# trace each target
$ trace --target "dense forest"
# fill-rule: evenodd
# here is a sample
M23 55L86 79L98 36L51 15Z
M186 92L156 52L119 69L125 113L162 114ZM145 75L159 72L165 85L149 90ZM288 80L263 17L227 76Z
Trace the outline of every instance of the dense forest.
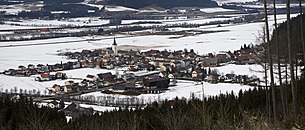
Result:
M297 17L293 17L291 20L290 24L291 32L291 41L293 48L294 52L303 53L302 47L301 36L300 20L301 16L299 14ZM287 22L282 22L278 27L277 35L278 39L278 42L280 46L280 52L282 56L287 58L288 56L287 34ZM271 44L272 48L276 48L275 35L276 32L274 31L272 35ZM273 53L275 54L277 53L277 49L272 49L274 50ZM302 17L305 19L305 15L303 13ZM305 25L305 21L304 19L303 21L303 25ZM304 37L305 39L305 36L303 36ZM303 31L304 33L304 30Z
M159 6L163 8L183 7L215 7L219 5L214 1L208 0L110 0L106 3L111 4L112 4L124 6L132 8L142 8L148 6L154 5L155 6Z

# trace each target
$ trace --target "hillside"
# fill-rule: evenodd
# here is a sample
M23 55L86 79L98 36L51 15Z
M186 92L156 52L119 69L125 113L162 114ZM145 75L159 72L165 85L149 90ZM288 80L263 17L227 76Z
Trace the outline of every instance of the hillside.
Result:
M137 8L137 9L152 5L159 6L163 8L183 7L217 7L218 5L215 1L207 0L144 0L146 1L140 0L109 0L108 3L109 4L113 4L128 7L133 8Z
M298 16L291 19L291 25L290 23L291 31L291 43L293 44L294 48L294 52L298 51L296 52L302 53L302 48L301 37L300 30L301 32L300 23L300 15L298 15ZM280 45L280 51L282 56L288 57L287 51L288 53L287 47L288 49L287 40L287 22L283 22L285 23L280 24L278 28L278 41ZM275 31L274 31L272 36L271 43L272 48L276 48L275 39ZM303 21L303 25L305 25L305 15L302 16L304 20ZM273 49L275 54L277 51L277 49ZM304 35L303 37L305 38ZM304 29L303 30L304 32Z

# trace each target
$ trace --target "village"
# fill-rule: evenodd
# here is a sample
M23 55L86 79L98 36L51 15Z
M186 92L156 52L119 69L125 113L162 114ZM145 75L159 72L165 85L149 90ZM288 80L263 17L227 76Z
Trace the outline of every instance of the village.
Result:
M211 67L217 67L229 64L245 65L246 64L256 64L258 61L256 59L260 50L250 45L245 45L241 46L240 50L235 51L221 52L217 54L210 53L205 55L199 55L195 53L193 49L187 50L187 49L175 51L162 50L164 51L154 50L145 51L135 50L123 50L119 49L115 38L114 38L112 46L104 49L86 50L79 52L64 52L57 55L65 56L72 61L65 63L60 63L52 65L44 65L40 64L36 65L30 64L27 66L20 65L17 69L10 69L3 72L3 74L13 76L27 77L35 75L35 81L40 82L46 82L54 80L65 80L64 85L55 84L48 89L49 93L60 94L65 94L89 92L97 91L103 88L109 87L109 89L103 89L103 93L113 94L136 95L150 93L157 94L167 90L169 86L175 86L178 80L188 80L201 82L203 81L215 84L218 83L236 83L253 86L258 86L261 81L257 76L240 75L232 73L225 74L217 71L217 69L211 69ZM92 68L114 70L115 73L107 72L108 73L90 74L88 72L87 76L82 78L69 77L62 71L82 68ZM118 72L118 68L124 68L123 74Z

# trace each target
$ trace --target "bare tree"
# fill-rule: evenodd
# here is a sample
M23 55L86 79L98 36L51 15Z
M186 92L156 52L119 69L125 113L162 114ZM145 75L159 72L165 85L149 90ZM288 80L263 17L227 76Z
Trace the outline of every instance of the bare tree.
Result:
M278 40L278 30L277 19L277 15L276 0L273 0L274 14L274 27L275 25L274 33L275 43L277 47L277 55L278 71L279 80L280 90L281 99L282 107L283 115L286 116L286 103L284 97L285 97L284 92L284 86L282 84L282 79L281 64L280 47Z
M300 23L301 33L300 31L301 35L301 40L303 47L303 57L304 67L305 65L305 47L304 36L303 23L303 19L302 4L302 0L299 0L300 15Z
M267 42L268 48L267 47L268 51L268 58L270 70L269 69L270 74L270 78L271 80L270 84L271 88L272 103L273 111L273 118L276 125L277 123L277 116L276 101L275 88L274 83L273 66L271 47L270 36L269 32L269 28L267 12L267 0L264 0L264 7L265 17L266 33Z
M296 88L297 86L295 84L294 69L294 65L293 60L294 60L292 56L293 56L293 53L291 40L291 36L290 31L291 33L290 26L290 0L287 0L286 6L287 12L286 10L287 16L287 39L289 60L291 80L290 84L291 84L292 99L293 107L292 105L294 116L295 118L297 114L297 95Z

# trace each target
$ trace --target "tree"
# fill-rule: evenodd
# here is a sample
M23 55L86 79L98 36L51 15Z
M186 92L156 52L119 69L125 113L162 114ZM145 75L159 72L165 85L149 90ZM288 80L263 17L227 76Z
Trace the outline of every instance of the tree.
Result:
M17 93L18 89L15 85L14 89L14 93Z
M283 115L286 115L286 103L284 97L284 89L282 83L281 65L280 49L280 46L278 40L278 32L277 17L276 3L275 0L273 0L274 14L274 22L275 30L274 28L275 39L275 43L277 47L277 55L278 71L279 81L280 89L281 101L282 105Z
M297 94L296 90L297 86L295 84L294 69L293 56L293 52L292 48L293 49L291 41L291 36L290 32L291 34L290 25L290 0L287 0L286 6L287 12L286 10L287 20L287 39L288 49L288 53L290 69L291 83L290 81L291 86L292 100L292 105L294 116L296 119L297 111Z
M184 54L187 55L188 55L188 49L186 47L184 50Z
M64 109L65 107L65 105L63 99L61 99L59 103L59 109Z
M267 42L268 46L267 45L268 52L268 56L270 71L269 69L270 73L270 76L271 80L270 85L271 87L272 99L273 114L275 125L277 122L277 116L276 101L275 88L274 83L273 66L272 55L271 48L271 44L269 36L269 28L267 12L267 0L264 0L264 13L265 17L266 33Z
M23 89L20 89L19 92L21 95L23 93Z
M301 40L303 47L303 61L305 67L305 46L304 37L303 22L303 17L302 4L302 0L299 0L300 15L300 24L301 32L300 30L301 36Z

